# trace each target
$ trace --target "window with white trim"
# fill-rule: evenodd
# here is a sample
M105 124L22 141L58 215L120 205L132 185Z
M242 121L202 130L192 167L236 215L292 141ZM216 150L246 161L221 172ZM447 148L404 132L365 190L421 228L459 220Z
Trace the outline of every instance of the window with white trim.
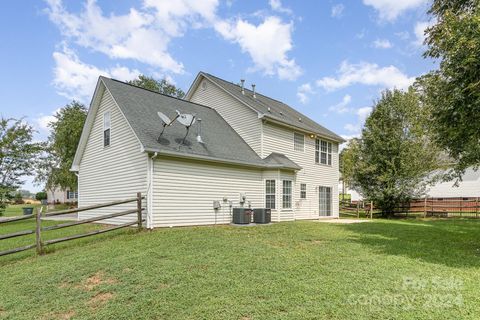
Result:
M306 199L306 184L300 184L300 199Z
M292 181L290 180L283 180L282 197L282 208L285 209L291 209L292 207Z
M331 142L323 141L325 140L316 139L315 144L315 163L318 163L328 165L332 165L332 144Z
M295 132L294 133L294 150L296 151L300 151L304 152L304 134L299 133Z
M103 118L103 135L104 147L106 147L110 145L111 127L111 121L110 112L108 111L104 113Z
M275 180L266 180L265 183L265 207L269 209L275 209Z
M67 191L67 199L77 199L78 197L78 192L71 191Z

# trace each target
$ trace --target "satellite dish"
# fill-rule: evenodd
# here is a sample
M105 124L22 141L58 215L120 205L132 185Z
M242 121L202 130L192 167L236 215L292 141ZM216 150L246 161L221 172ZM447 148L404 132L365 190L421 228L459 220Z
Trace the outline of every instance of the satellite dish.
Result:
M191 114L182 114L177 111L178 116L177 121L181 123L183 125L187 127L190 127L195 121L195 116Z
M186 127L186 133L182 141L182 144L184 144L189 132L190 127L195 123L196 117L195 115L189 114L183 114L176 110L177 114L176 120Z
M168 125L172 122L169 117L165 115L165 114L161 112L157 112L158 115L164 123L164 124Z
M163 127L161 132L157 140L160 141L160 139L163 134L166 127L172 125L172 123L179 117L179 113L173 120L169 120L171 119L163 113L161 112L157 112L158 117L159 116L163 123Z

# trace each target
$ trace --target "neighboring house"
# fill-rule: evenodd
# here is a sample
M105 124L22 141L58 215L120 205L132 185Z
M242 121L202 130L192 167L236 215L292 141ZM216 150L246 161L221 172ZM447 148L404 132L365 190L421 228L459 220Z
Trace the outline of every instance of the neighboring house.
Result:
M431 198L475 198L480 197L480 170L473 170L473 168L468 168L462 177L462 181L460 181L456 184L456 180L445 182L438 182L427 187L426 192L427 196ZM347 194L351 194L351 201L362 201L363 197L355 191L347 188L345 192ZM339 187L341 191L342 186L340 182Z
M71 190L67 188L66 190L57 187L56 189L46 191L47 195L47 202L50 203L69 203L76 202L78 199L78 192Z
M462 181L458 181L458 185L455 185L455 181L441 182L435 184L427 188L427 193L429 197L438 198L451 198L456 197L469 198L480 197L480 169L475 171L473 168L468 168L465 173L462 177Z
M338 144L344 142L342 138L282 103L245 89L243 95L240 87L201 72L187 94L188 101L170 97L104 77L99 78L73 164L72 171L78 171L79 207L132 197L137 192L146 193L147 227L201 225L230 222L231 207L244 206L255 208L272 207L272 220L281 221L338 216ZM183 144L186 128L177 122L166 128L161 137L162 123L157 114L159 111L174 119L177 110L181 113L195 114L198 120L192 126ZM80 219L99 214L112 213L112 207L79 214ZM130 221L128 216L105 221L111 223L120 223ZM116 211L131 208L132 204L116 206ZM197 135L201 135L202 142L197 141Z

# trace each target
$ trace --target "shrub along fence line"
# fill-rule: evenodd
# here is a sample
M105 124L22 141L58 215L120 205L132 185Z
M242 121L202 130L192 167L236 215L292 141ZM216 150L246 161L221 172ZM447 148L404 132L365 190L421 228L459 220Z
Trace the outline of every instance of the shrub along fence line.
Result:
M16 217L0 220L0 225L8 223L31 219L35 219L35 230L24 230L8 234L0 235L0 241L3 240L32 234L36 234L35 243L20 247L13 248L5 251L0 251L0 256L6 255L23 251L34 248L36 248L37 254L44 254L44 249L46 246L61 242L87 237L127 227L137 225L138 230L142 229L144 220L142 215L145 208L142 208L142 200L146 198L140 194L142 193L137 193L137 197L133 198L116 201L95 205L72 209L64 210L43 214L44 217L58 216L68 214L75 213L102 208L110 207L122 204L137 202L137 207L133 209L76 221L62 223L50 226L42 226L42 209L38 210L34 214L25 216ZM77 234L65 237L42 241L42 233L45 231L60 229L103 220L126 215L137 213L136 219L130 222L114 226L81 234Z
M426 198L415 199L408 203L402 205L396 208L393 213L397 215L402 215L406 216L411 215L422 215L425 217L463 217L480 218L480 197L456 197L442 198L424 197ZM380 212L375 206L373 202L368 201L346 202L345 201L340 203L340 211L342 214L360 217L360 213L365 213L366 216L371 218L374 213Z

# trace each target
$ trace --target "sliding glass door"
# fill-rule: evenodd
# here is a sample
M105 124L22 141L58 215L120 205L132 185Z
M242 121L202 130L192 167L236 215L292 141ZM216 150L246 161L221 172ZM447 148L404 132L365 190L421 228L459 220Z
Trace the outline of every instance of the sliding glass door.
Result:
M322 216L331 216L332 214L332 189L331 187L319 186L319 215Z

